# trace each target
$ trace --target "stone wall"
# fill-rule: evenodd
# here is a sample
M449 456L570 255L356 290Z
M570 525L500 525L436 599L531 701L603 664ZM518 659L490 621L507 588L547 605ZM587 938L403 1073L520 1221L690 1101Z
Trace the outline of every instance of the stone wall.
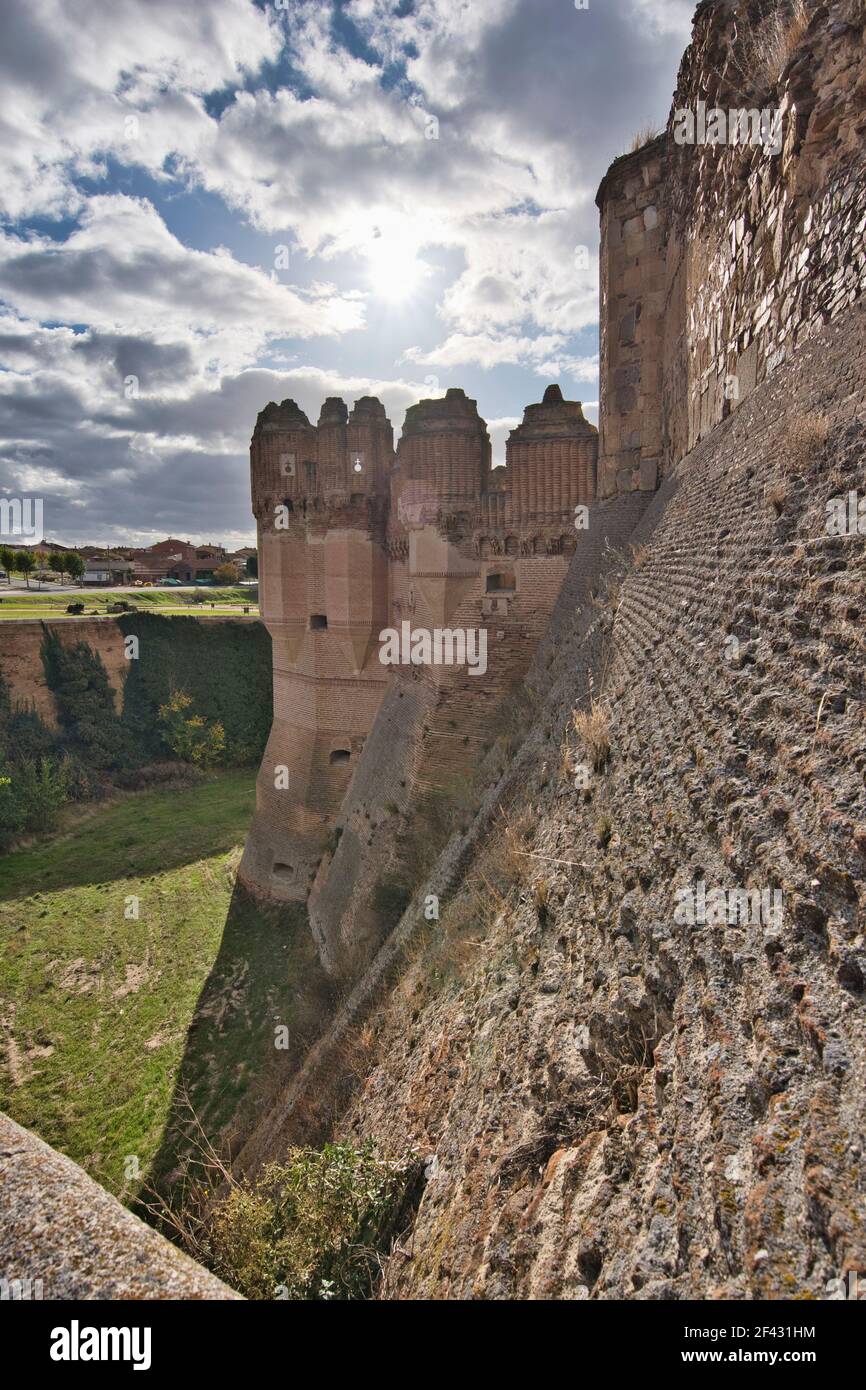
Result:
M633 534L637 550L613 605L594 613L564 609L543 677L544 704L495 801L529 822L529 866L487 925L476 915L466 941L446 906L436 930L391 968L399 980L370 1019L370 977L352 998L365 1023L366 1073L337 1133L437 1156L413 1227L386 1271L386 1297L433 1299L823 1299L848 1270L866 1271L861 1158L864 1112L866 817L862 624L863 536L827 536L825 500L862 486L866 423L866 318L857 306L804 344L666 478ZM781 921L683 925L675 917L678 890L702 880L710 885L780 888ZM610 719L610 761L584 792L560 772L571 710L587 703L588 670ZM784 431L793 409L825 414L830 428L826 446L793 471ZM294 1118L309 1115L300 1081L260 1137L292 1142ZM329 1076L327 1047L309 1059L311 1091L324 1105ZM478 877L472 849L452 882L456 892ZM351 1021L341 1015L341 1055L351 1055ZM487 832L476 821L467 839L483 853ZM423 931L418 904L405 920L405 930ZM435 875L420 892L449 890Z
M233 1300L241 1297L128 1211L72 1161L0 1113L0 1280L4 1281L3 1299L88 1300Z
M793 34L789 59L780 72L762 65L760 32L752 5L739 2L698 6L692 44L683 57L666 135L612 165L599 190L602 237L601 448L599 470L601 496L650 482L655 459L665 473L812 335L856 302L866 290L866 204L864 10L855 0L809 6L812 18L804 33ZM677 112L697 113L701 102L707 111L767 110L779 121L780 149L772 154L775 143L677 143L684 129Z
M666 137L660 136L637 152L622 157L611 166L600 189L600 301L599 494L604 497L637 489L652 490L656 487L662 451L661 384L662 339L666 329L665 306L668 201Z

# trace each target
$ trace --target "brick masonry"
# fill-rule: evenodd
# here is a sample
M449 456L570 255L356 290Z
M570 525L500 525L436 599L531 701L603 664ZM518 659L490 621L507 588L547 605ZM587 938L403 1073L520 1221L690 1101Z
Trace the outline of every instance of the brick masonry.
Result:
M490 732L490 722L505 693L522 678L549 618L578 541L575 509L594 500L598 435L577 402L566 401L554 385L509 435L505 467L492 470L489 435L475 404L458 388L409 409L397 450L381 403L365 397L349 412L342 400L326 400L315 428L292 401L269 405L258 418L251 448L253 503L259 529L261 606L274 643L274 726L259 774L256 815L239 872L248 888L277 900L310 900L312 926L325 962L332 965L338 938L377 939L361 883L369 874L369 838L388 802L406 807L414 795L462 774ZM487 643L487 671L471 675L467 665L385 666L380 659L380 633L410 629L483 632ZM325 851L338 829L343 837L333 865ZM377 751L373 769L367 739Z

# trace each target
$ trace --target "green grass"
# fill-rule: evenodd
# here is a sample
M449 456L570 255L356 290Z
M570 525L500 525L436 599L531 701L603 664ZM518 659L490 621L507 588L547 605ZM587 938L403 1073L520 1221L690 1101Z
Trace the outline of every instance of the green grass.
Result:
M232 771L186 790L144 792L99 809L51 841L0 860L0 1046L0 1107L84 1166L98 1181L127 1201L175 1168L186 1142L174 1116L179 1096L188 1094L207 1133L215 1142L291 1060L274 1049L274 1023L288 1024L295 1058L306 1031L314 1029L323 1006L311 939L302 907L265 913L234 886L235 869L254 803L253 773ZM139 918L126 916L132 894L139 898Z
M118 593L108 590L87 590L59 593L49 591L8 589L0 584L0 620L29 619L65 617L67 607L74 602L84 602L84 616L106 615L110 605L123 598L139 609L167 614L182 613L186 614L220 612L242 613L245 606L249 606L251 615L259 613L255 591L238 586L223 588L202 588L194 592L206 595L204 603L192 603L192 591L152 588ZM217 606L212 611L211 602Z
M138 878L224 853L243 841L254 807L254 774L248 769L230 771L181 792L172 787L134 794L110 804L75 808L76 822L49 841L0 859L0 900L30 894L37 883L43 893L90 884L105 886L116 881L119 887L127 878Z

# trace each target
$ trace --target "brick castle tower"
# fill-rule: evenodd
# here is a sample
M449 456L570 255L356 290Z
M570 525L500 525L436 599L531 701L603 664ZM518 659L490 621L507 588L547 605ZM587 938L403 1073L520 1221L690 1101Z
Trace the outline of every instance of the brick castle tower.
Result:
M274 645L274 722L258 778L256 812L239 873L244 884L267 898L302 901L321 888L319 867L338 830L346 833L342 856L351 849L350 790L385 693L395 680L426 686L427 714L401 771L400 786L429 786L460 770L475 753L503 696L525 673L535 644L544 631L578 539L573 511L594 501L598 436L577 402L565 401L558 386L551 386L507 439L505 467L492 469L489 434L475 403L458 388L409 408L395 456L392 427L379 400L365 396L349 412L342 399L328 398L314 427L293 400L269 405L259 414L251 443L252 494L259 535L260 607ZM471 672L468 665L383 665L379 634L404 628L483 635L487 668ZM367 769L364 788L375 784L379 769Z

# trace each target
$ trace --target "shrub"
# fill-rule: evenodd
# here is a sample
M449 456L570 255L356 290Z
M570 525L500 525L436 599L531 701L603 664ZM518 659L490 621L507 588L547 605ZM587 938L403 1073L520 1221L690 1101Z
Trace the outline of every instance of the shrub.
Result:
M80 614L84 612L85 604L81 601L76 601L67 605L66 612L69 614Z
M184 690L192 699L194 709L207 721L218 721L225 731L224 765L257 764L263 753L272 723L272 643L265 627L258 623L202 623L191 616L166 618L155 613L138 611L117 620L124 635L136 635L148 653L148 660L131 661L124 689L122 720L146 754L157 759L166 756L158 709L170 700L172 690Z
M225 746L225 732L220 722L208 725L202 715L186 714L193 702L186 692L173 690L166 704L160 707L160 720L166 745L177 758L202 768L213 766L221 760Z
M217 1274L250 1299L272 1299L282 1295L294 1300L369 1298L380 1270L380 1256L386 1252L397 1229L416 1164L409 1159L385 1160L368 1140L359 1149L348 1142L328 1144L323 1149L291 1148L284 1163L267 1165L257 1182L233 1183L229 1195L218 1203L208 1220L202 1240L208 1263Z
M782 514L788 495L787 488L783 482L777 482L766 487L765 492L765 499L768 505L772 507L778 517Z
M636 131L633 136L630 143L628 153L635 153L652 140L655 139L659 132L656 126L651 124L647 124Z
M54 761L44 757L37 759L24 759L16 763L7 763L0 774L0 831L4 839L22 831L46 831L55 828L61 807L67 799L68 772L64 761Z
M106 771L135 762L134 749L115 709L114 693L99 655L85 641L66 648L55 631L43 626L42 660L47 684L52 691L60 725L67 747L90 767Z
M611 817L605 813L597 821L594 828L597 839L600 847L606 848L612 837L613 827Z
M744 66L749 74L757 79L763 90L771 88L779 79L790 58L799 45L809 24L810 16L804 0L791 0L787 7L777 1L775 8L758 25L753 34L747 37L744 45L743 58Z

